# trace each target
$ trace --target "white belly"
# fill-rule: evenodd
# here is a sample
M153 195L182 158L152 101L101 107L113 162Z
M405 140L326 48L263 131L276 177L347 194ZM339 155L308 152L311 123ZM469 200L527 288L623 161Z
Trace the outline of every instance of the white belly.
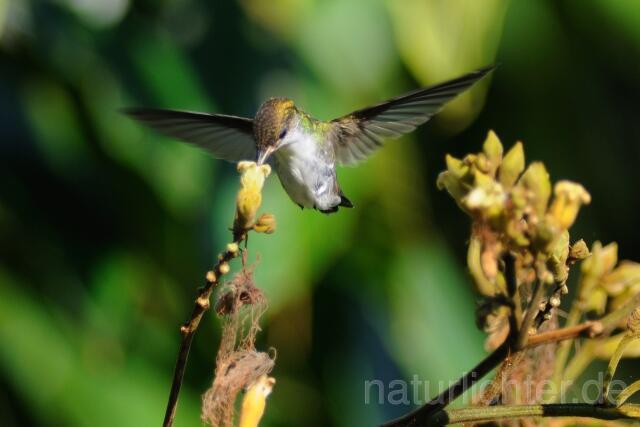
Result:
M333 162L319 161L320 157L317 152L318 146L314 140L303 134L298 134L296 140L275 152L276 159L275 168L283 187L293 201L303 207L308 208L315 208L321 210L328 210L338 205L341 199L339 195L335 172L335 166Z

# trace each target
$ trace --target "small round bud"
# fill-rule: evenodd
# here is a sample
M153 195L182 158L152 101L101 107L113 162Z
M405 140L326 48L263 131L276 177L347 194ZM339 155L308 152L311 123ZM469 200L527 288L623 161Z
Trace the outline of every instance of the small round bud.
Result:
M230 253L235 255L238 251L239 249L238 244L234 242L235 243L229 243L227 246L227 251Z
M205 310L209 309L210 303L209 299L202 296L196 299L196 303Z
M549 301L550 305L555 308L560 306L561 302L560 298L557 296L555 295L551 297Z
M217 278L214 272L212 271L208 271L206 274L206 280L211 283L215 282Z
M589 331L588 336L592 338L597 336L601 334L604 330L604 327L602 323L597 321L591 323L591 327Z
M547 284L551 284L554 282L554 278L552 273L550 271L546 270L540 275L540 278L543 282Z
M220 264L219 269L220 273L224 275L225 274L229 273L230 269L230 267L228 263L226 262L224 262Z

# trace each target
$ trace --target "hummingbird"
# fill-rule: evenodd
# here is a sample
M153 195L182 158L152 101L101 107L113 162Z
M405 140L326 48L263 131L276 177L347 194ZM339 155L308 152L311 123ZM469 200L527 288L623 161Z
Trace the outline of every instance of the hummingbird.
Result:
M297 107L290 98L270 98L262 104L253 119L229 115L153 108L131 108L123 110L127 115L165 135L203 148L216 158L232 162L253 160L260 164L268 163L274 168L284 189L292 200L302 208L312 208L327 214L337 212L340 207L352 208L353 204L340 189L335 165L354 165L366 159L388 139L397 138L412 131L438 113L446 104L493 70L494 66L488 66L448 81L409 92L369 107L363 108L329 121L318 120Z

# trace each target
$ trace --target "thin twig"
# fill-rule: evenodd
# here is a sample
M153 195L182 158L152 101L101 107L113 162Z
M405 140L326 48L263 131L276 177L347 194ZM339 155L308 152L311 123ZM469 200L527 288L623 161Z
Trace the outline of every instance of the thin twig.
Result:
M485 422L506 419L512 419L532 417L587 417L605 420L628 419L640 419L640 405L634 404L626 404L618 407L589 404L543 404L541 405L521 405L503 406L471 407L456 409L443 410L434 416L429 425L434 426L442 426L450 424L474 422Z
M601 334L603 329L601 321L588 321L586 322L572 326L548 331L529 336L526 348L538 346L543 343L545 344L562 341L579 337L584 337L593 338Z
M509 339L506 341L469 372L464 375L455 383L446 390L419 408L397 419L385 423L382 427L414 427L424 425L432 415L446 406L466 391L501 363L510 353ZM546 332L530 336L526 345L527 349L546 344L574 338L581 336L589 336L593 333L597 334L601 329L598 321L591 321L569 328L565 328L554 331Z
M535 318L540 310L539 307L544 295L546 285L540 281L536 281L534 291L530 302L529 303L526 313L521 325L516 346L517 349L523 349L526 345L529 338L529 333L534 323Z
M519 298L515 298L518 294L517 285L517 280L515 264L515 256L508 252L504 255L503 260L505 265L504 269L504 273L508 297L510 301L514 301L509 313L509 340L515 341L519 330L518 326L522 315Z
M425 425L431 416L438 411L442 409L462 394L495 368L508 355L510 347L509 342L505 341L502 345L497 348L475 367L463 376L446 390L422 406L398 419L383 424L383 427L412 427Z
M205 284L199 291L189 320L182 325L180 329L182 338L175 367L171 389L163 423L163 427L171 427L175 417L178 399L183 379L189 353L195 332L199 325L201 319L204 314L210 307L210 298L213 291L219 283L220 277L229 271L228 262L239 255L239 244L242 239L242 236L238 241L229 244L224 252L219 255L217 263L212 270L207 273Z

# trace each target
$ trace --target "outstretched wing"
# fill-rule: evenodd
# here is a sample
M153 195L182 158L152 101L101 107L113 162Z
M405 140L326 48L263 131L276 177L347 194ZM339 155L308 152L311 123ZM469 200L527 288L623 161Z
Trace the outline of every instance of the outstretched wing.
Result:
M412 131L418 126L424 123L441 110L445 104L467 89L488 73L493 70L494 66L489 66L452 80L429 87L416 90L373 106L356 111L332 121L333 141L337 161L342 164L353 164L365 159L382 144L385 138L396 138Z
M165 135L193 144L205 149L217 158L232 162L237 162L241 160L255 160L256 154L256 148L253 136L253 121L247 118L224 115L162 109L140 108L130 108L122 111L127 115Z

